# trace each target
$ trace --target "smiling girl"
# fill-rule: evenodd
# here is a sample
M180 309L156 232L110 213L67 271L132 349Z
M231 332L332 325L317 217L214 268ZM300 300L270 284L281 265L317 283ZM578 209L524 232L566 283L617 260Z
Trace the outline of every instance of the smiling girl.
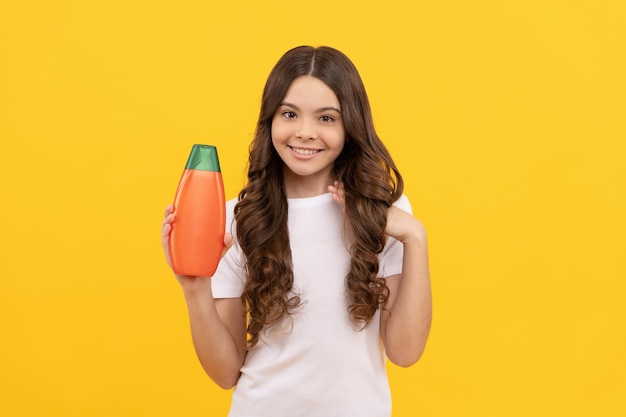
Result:
M205 371L221 388L235 387L229 417L264 416L342 416L379 417L391 415L391 399L384 359L405 367L417 362L424 350L431 323L431 301L426 236L423 225L411 214L411 205L403 192L403 180L389 153L375 132L366 91L355 67L343 53L328 47L298 47L287 52L271 71L264 90L259 120L250 150L247 184L235 199L227 203L226 251L213 278L178 276L187 303L195 349ZM162 227L162 241L167 258L170 229L176 217L172 206L167 207Z

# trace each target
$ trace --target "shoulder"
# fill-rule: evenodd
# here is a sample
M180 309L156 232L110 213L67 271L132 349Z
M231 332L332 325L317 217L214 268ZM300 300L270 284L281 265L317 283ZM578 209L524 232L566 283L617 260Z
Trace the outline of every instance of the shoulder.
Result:
M234 212L235 205L236 205L239 200L238 197L236 197L226 201L226 209L227 213L231 213Z
M225 206L226 212L226 230L233 234L233 237L236 241L236 233L234 233L236 229L236 223L234 214L235 206L238 201L237 197L227 201Z
M393 205L407 212L412 214L412 207L408 197L404 194L402 194L399 199L395 202L394 201Z

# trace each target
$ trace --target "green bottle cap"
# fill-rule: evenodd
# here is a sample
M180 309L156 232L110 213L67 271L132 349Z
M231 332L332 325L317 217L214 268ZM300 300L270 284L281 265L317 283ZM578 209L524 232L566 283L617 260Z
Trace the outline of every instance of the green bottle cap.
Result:
M184 169L221 172L216 147L208 145L194 144L186 165Z

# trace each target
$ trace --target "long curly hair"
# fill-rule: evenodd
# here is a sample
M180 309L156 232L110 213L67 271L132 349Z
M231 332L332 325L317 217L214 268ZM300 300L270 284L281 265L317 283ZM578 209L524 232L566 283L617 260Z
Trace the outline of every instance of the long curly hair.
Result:
M355 66L344 54L334 48L302 46L292 49L283 55L272 70L264 88L259 118L249 152L247 184L241 191L235 209L237 239L246 259L247 278L242 298L248 314L248 341L250 348L256 344L263 329L276 324L294 313L301 304L300 296L292 290L293 280L292 260L287 222L288 208L283 175L283 162L272 145L271 130L272 120L293 81L300 76L308 75L318 78L331 88L340 102L345 132L345 145L334 166L335 178L343 184L345 192L345 225L351 256L351 265L345 280L347 310L356 329L362 329L369 323L378 308L388 300L389 292L384 280L377 277L379 268L378 255L383 249L386 241L385 230L388 209L403 193L403 180L388 151L375 131L368 99L363 83Z

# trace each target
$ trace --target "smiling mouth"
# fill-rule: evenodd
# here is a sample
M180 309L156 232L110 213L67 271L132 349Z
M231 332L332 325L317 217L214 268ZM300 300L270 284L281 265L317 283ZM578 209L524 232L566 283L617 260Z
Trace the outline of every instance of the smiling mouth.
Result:
M295 153L300 155L309 156L321 152L321 150L315 149L296 148L294 147L289 146L290 149Z

